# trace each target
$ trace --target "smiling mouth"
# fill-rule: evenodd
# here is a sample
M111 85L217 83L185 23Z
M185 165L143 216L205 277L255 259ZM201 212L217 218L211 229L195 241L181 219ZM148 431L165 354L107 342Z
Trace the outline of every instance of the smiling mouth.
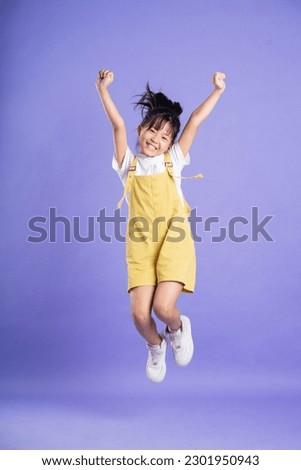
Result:
M157 150L157 148L152 144L148 142L147 141L147 146L153 150Z

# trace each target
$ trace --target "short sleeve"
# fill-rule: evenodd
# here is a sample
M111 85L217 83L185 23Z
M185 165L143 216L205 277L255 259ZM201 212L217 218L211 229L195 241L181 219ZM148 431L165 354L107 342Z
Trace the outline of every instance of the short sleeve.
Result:
M112 167L118 174L120 178L123 182L125 182L131 162L134 156L132 152L129 147L127 147L125 156L123 160L121 168L119 168L115 153L113 154L112 163Z
M177 141L170 149L169 154L170 152L172 162L173 162L175 170L175 174L179 174L180 175L182 170L184 166L190 164L190 156L188 152L185 158Z

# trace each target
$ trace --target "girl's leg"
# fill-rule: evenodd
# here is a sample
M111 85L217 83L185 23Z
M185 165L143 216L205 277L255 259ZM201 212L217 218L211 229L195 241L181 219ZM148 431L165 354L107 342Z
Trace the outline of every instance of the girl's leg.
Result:
M158 285L154 295L153 304L153 309L157 317L168 326L170 330L175 331L179 329L181 325L180 313L176 306L176 302L182 290L183 284L179 282L173 281L161 281Z
M158 318L166 324L168 328L165 328L163 336L168 338L171 344L175 361L178 366L186 366L192 359L194 348L193 340L191 334L191 326L189 318L184 315L180 315L180 313L176 306L177 299L182 289L182 284L174 281L165 281L159 283L155 293L153 304L153 308Z
M149 344L154 345L160 345L162 340L161 336L158 333L156 325L151 315L152 305L154 296L156 289L156 285L145 285L136 287L130 290L131 309L131 313L132 319L139 333L146 339Z

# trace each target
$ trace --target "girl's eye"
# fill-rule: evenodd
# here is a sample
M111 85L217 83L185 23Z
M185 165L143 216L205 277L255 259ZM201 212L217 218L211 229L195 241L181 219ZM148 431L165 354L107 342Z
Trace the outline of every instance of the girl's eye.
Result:
M162 140L167 141L167 138L165 137L162 138L164 139Z

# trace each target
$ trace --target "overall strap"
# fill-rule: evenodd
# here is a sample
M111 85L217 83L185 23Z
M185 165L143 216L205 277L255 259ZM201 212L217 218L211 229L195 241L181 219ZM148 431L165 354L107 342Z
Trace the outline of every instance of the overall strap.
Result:
M132 160L131 164L129 168L127 177L122 198L120 200L117 205L117 208L120 209L125 198L127 193L130 191L132 185L133 177L135 173L137 161L137 157L135 155Z
M201 173L191 176L182 176L174 175L173 172L173 164L171 160L170 154L167 151L164 156L165 161L165 165L170 176L174 178L189 179L198 179L203 178L203 174Z

